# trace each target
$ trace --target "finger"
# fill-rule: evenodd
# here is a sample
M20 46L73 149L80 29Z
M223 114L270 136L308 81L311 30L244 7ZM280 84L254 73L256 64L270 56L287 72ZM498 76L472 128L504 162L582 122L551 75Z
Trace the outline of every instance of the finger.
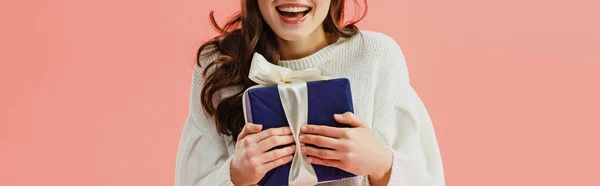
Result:
M258 147L260 152L265 152L277 146L289 144L294 142L294 139L292 135L287 135L285 136L272 136L267 138L263 140L258 143Z
M336 160L340 160L342 156L338 151L327 149L321 149L313 147L308 146L304 146L301 148L301 152L306 155L311 156L317 157L323 159Z
M351 112L347 112L343 114L334 114L334 119L338 122L343 124L347 124L351 126L352 127L365 127L364 122L363 122L355 115Z
M340 146L342 142L338 139L331 138L329 137L316 135L310 134L302 134L298 137L301 143L312 144L320 147L324 147L334 149L339 149Z
M303 125L305 126L301 127L301 132L308 134L313 134L330 137L333 138L340 138L343 136L344 132L347 129L341 128L318 125Z
M293 145L286 147L269 151L265 153L260 156L261 160L261 162L265 163L268 162L282 158L286 156L292 155L296 150L296 145Z
M247 135L256 133L261 131L262 127L262 125L250 123L247 123L244 127L240 133L237 138L238 141L246 137Z
M333 160L323 159L316 157L308 157L307 160L308 163L315 164L332 167L336 167L341 169L341 161L337 160Z
M291 135L292 133L290 128L288 127L280 127L276 128L271 128L260 132L254 135L253 134L250 141L257 142L257 143L269 137L274 136Z
M265 169L263 172L266 172L271 170L272 169L280 166L290 162L292 160L293 156L289 155L282 158L277 159L266 163L260 168Z

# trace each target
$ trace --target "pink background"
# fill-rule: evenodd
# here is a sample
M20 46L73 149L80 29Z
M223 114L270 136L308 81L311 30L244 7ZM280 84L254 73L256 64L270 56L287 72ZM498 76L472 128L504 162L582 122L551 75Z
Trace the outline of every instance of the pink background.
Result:
M220 23L238 7L238 0L180 0L158 1L123 0L85 1L78 0L30 1L7 0L0 7L0 157L0 185L59 185L64 186L145 185L172 185L178 140L187 112L194 52L201 42L215 35L208 23L208 10L215 10ZM553 186L576 185L600 185L598 177L600 130L600 75L600 46L599 1L589 0L556 1L540 0L459 0L377 1L371 0L368 15L359 26L364 29L375 30L391 35L402 46L408 61L412 82L428 108L435 124L446 170L447 184L451 186L473 186L538 185Z

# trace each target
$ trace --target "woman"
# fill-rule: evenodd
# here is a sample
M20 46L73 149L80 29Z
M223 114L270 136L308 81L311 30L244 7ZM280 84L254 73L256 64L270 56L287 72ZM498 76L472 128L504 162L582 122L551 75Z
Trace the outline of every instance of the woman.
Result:
M332 149L320 149L304 146L300 150L309 156L307 162L314 164L336 167L359 176L321 184L328 185L444 185L443 169L433 127L425 107L409 83L407 67L401 49L392 38L380 33L368 31L359 31L355 25L360 19L340 27L344 11L345 0L241 0L242 11L221 28L217 25L211 13L212 24L221 34L200 47L198 54L198 62L194 72L191 94L190 113L182 134L178 154L176 172L176 185L250 185L258 183L266 172L291 161L296 148L291 146L270 151L273 147L294 143L289 127L275 128L263 131L260 124L244 123L242 108L242 94L245 89L255 84L248 77L251 59L255 52L264 56L269 62L295 70L318 68L332 76L349 78L351 85L355 112L332 116L340 123L348 124L352 128L335 128L308 124L301 129L300 142Z

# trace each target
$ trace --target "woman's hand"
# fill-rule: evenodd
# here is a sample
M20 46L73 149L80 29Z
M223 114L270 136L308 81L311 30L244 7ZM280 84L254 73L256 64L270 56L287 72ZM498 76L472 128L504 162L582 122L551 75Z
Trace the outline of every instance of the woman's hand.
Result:
M289 144L294 142L293 136L289 127L272 128L261 132L262 125L248 123L244 127L237 140L235 148L235 153L230 166L230 176L231 180L234 185L252 185L258 183L269 170L287 163L292 160L292 155L295 151L295 145L288 146L280 149L269 150L277 146Z
M322 149L306 146L302 146L302 152L310 157L306 160L313 164L335 167L357 175L368 175L372 185L379 185L387 183L389 179L393 156L393 152L378 141L369 128L352 113L347 112L342 115L337 114L333 117L340 123L351 125L352 128L339 128L326 126L312 125L306 125L301 128L302 133L299 138L301 143L312 144L321 147L331 148L329 149Z

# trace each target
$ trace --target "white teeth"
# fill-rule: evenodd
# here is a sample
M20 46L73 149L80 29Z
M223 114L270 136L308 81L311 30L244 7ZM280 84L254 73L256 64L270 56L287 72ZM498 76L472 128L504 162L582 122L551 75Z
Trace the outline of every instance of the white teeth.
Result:
M303 12L309 10L309 7L284 7L282 8L278 8L279 11L286 12L294 12L292 13Z

